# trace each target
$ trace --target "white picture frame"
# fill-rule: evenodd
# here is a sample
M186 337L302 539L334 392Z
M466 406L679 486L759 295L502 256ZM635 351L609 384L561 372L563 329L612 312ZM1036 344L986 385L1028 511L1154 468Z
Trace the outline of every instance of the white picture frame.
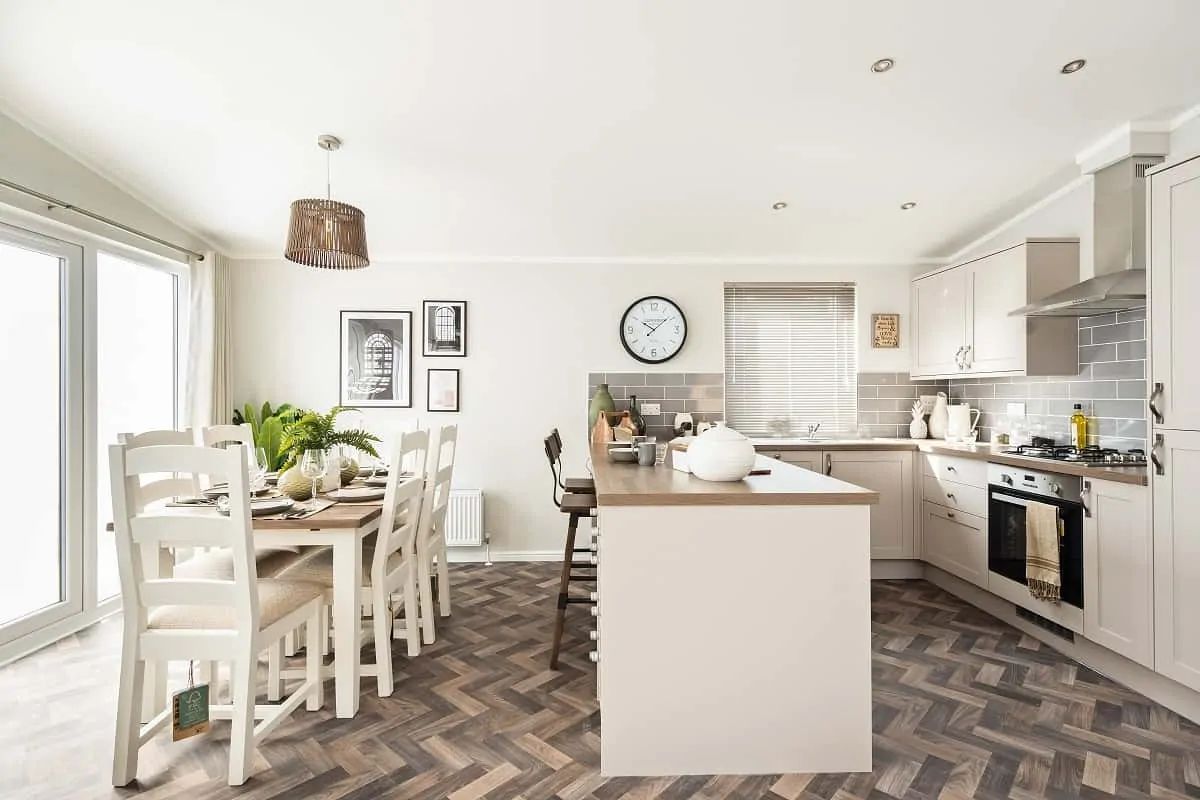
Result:
M376 311L342 310L340 323L339 404L347 407L370 408L412 408L412 311Z

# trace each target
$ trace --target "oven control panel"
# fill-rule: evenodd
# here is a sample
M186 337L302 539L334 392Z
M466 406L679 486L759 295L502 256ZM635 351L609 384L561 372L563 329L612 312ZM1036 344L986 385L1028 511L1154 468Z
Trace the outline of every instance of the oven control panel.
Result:
M991 485L1003 488L1009 488L1033 494L1052 498L1072 500L1078 498L1081 487L1081 478L1075 476L1057 475L1023 468L988 463L988 481Z

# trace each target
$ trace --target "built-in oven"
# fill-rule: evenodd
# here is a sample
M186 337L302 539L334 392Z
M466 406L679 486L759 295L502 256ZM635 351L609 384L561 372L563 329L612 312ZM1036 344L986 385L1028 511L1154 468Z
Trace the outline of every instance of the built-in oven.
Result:
M1023 607L1081 633L1084 600L1083 579L1083 523L1085 510L1080 494L1082 479L1074 476L1048 474L1017 467L988 464L988 554L989 590ZM1059 541L1059 558L1061 582L1061 602L1057 604L1035 598L1028 593L1026 574L1026 510L1030 501L1055 506L1062 525Z

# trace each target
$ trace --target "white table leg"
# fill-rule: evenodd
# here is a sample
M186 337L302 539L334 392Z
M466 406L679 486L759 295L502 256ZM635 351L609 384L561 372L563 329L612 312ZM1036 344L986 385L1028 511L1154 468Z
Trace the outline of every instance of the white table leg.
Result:
M166 705L167 663L148 661L144 665L143 695L141 702L141 723L149 723ZM173 574L174 563L171 553L167 548L146 546L142 548L143 569L146 579L154 579Z
M349 718L356 716L359 703L360 662L361 655L360 592L362 561L361 538L355 533L348 532L333 544L333 568L334 660L336 703L336 717Z

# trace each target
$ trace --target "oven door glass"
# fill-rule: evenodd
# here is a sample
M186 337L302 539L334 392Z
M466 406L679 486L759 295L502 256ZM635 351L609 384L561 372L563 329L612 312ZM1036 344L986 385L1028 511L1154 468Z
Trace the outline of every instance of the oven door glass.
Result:
M988 547L988 570L1026 586L1026 506L1029 500L1055 506L1064 525L1064 532L1059 544L1062 601L1079 608L1083 607L1082 507L1077 503L1051 499L1007 488L989 486Z

